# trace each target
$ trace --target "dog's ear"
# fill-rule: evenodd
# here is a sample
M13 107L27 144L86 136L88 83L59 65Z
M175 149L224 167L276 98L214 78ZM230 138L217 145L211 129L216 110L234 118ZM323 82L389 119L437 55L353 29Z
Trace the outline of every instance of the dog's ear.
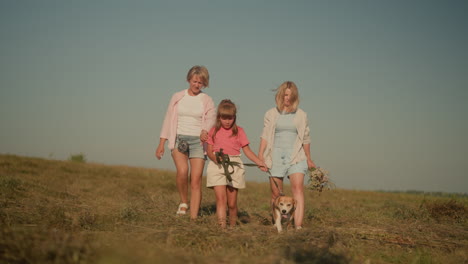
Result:
M292 210L294 211L296 209L297 203L296 199L293 199L293 206Z

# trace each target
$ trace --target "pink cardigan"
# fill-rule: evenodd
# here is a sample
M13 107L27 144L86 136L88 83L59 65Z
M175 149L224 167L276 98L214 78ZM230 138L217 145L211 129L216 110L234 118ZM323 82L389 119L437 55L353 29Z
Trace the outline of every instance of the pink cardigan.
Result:
M182 91L175 93L172 97L169 103L163 124L161 129L160 138L164 138L168 139L168 146L171 150L174 149L177 131L177 121L178 123L177 106L178 102L182 99L184 95L186 90L182 90ZM216 110L212 98L206 94L202 92L197 96L200 96L203 103L204 112L202 118L202 130L209 131L214 124L216 119Z

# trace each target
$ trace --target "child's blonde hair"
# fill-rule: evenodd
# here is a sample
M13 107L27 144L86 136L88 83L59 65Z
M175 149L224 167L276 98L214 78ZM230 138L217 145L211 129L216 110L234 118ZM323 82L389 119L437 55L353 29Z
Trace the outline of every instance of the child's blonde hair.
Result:
M195 66L194 66L188 71L187 76L187 81L189 82L192 78L195 75L199 76L202 80L204 88L205 87L209 87L209 73L206 67L205 66L201 66L197 65Z
M291 104L290 109L292 112L296 111L299 104L299 96L297 87L295 83L291 81L287 81L283 83L275 90L277 91L276 96L276 104L279 110L283 112L284 104L284 96L287 89L290 89L291 92L290 99Z
M232 101L228 99L223 99L218 106L217 111L217 116L215 125L215 129L212 138L214 142L216 134L221 128L222 127L220 118L224 117L231 117L234 119L232 127L231 126L232 133L231 137L236 136L237 136L238 132L238 128L236 124L236 118L237 110L236 106Z

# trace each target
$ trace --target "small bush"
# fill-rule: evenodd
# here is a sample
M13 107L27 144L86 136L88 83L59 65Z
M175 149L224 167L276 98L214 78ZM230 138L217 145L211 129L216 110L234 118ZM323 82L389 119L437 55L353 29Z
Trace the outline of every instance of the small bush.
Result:
M69 230L71 228L72 224L72 220L66 210L66 208L60 205L55 206L45 207L41 210L43 211L41 215L47 215L47 220L49 227L53 227L65 230Z
M40 229L29 229L25 230L19 229L12 229L6 226L0 229L0 244L2 253L0 257L0 263L96 263L95 254L93 250L93 241L84 237L79 234L74 234L62 231L58 229L53 230L38 228Z
M422 210L415 208L408 207L408 206L402 203L397 202L390 200L386 201L382 207L382 211L387 215L393 218L401 220L416 219L423 219L427 217L427 213L423 210Z
M20 190L21 188L22 183L21 180L13 178L2 178L0 181L0 189L1 187L2 191L11 190Z
M0 181L0 197L11 199L12 199L17 196L18 193L22 190L23 190L23 186L22 188L23 183L20 179L10 178L6 177L8 178L1 178Z
M69 160L74 162L85 163L86 161L85 155L81 153L77 154L74 154L70 155Z
M425 202L424 205L426 209L429 213L431 217L439 221L442 220L447 220L449 219L454 220L457 222L462 222L466 221L467 215L467 209L464 204L453 199L446 201Z
M122 208L120 212L120 218L125 221L132 222L138 220L139 216L139 214L137 208L133 205L129 205L129 206Z
M97 215L89 211L85 211L79 215L79 224L81 228L87 230L91 230L97 226L98 219Z

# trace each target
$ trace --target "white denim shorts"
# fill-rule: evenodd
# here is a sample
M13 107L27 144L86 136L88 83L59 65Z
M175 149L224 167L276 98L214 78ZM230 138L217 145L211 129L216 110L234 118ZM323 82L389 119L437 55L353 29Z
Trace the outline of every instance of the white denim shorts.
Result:
M231 161L239 162L241 164L238 166L228 167L229 172L234 172L231 174L232 182L229 181L224 173L224 169L222 165L217 164L210 160L207 167L207 187L211 188L215 186L219 186L223 185L227 186L231 186L238 189L244 189L246 184L245 179L245 171L244 166L240 157L241 156L229 156Z

